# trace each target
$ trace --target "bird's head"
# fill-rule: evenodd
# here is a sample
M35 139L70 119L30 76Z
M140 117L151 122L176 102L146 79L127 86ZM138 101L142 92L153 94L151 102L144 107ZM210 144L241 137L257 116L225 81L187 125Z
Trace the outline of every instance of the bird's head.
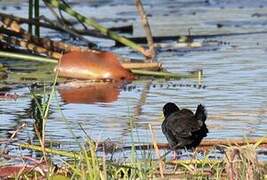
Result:
M165 118L169 117L168 116L174 112L179 110L179 109L176 105L175 103L169 102L165 104L163 108L163 113Z

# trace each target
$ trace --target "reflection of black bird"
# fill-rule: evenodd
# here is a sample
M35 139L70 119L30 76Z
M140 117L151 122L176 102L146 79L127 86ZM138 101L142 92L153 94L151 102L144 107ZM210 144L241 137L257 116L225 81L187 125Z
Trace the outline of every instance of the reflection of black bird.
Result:
M203 138L207 136L208 130L206 126L205 121L207 117L207 114L204 106L200 105L198 105L195 115L191 110L185 109L181 109L181 110L173 103L168 102L170 103L165 104L163 108L163 113L165 118L162 124L162 130L167 139L169 144L172 149L185 148L189 149L197 147L200 143Z

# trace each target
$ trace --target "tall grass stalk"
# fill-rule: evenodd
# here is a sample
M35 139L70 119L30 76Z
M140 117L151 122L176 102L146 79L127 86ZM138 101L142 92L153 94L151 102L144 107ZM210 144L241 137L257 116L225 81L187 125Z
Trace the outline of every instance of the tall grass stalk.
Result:
M157 142L155 134L152 128L151 124L149 124L149 128L151 133L152 138L152 142L154 146L155 152L159 161L159 166L161 178L164 178L164 164L162 160L161 159L159 151L157 144Z
M58 76L58 72L56 72L55 77L53 82L51 91L50 92L47 96L47 97L40 101L39 99L41 98L42 99L44 97L39 97L41 96L33 92L31 92L36 105L37 105L37 110L40 114L40 117L37 117L36 121L41 121L41 133L39 127L35 127L35 130L40 143L42 148L43 155L45 160L47 160L46 156L45 145L45 131L48 118L49 111L51 104L53 98L55 93L55 88ZM45 86L43 94L47 94L46 91Z

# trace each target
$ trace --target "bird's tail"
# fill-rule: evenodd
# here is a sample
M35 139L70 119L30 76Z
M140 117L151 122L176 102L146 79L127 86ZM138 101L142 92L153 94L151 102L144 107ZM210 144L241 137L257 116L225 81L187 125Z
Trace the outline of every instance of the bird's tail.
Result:
M197 120L201 120L202 122L206 122L205 121L207 118L207 112L204 106L200 104L199 104L196 111L195 116Z

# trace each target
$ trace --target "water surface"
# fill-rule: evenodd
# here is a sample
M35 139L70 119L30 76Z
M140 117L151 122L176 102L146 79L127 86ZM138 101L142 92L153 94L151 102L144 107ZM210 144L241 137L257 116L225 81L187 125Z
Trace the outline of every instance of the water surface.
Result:
M199 103L205 104L208 112L207 124L210 131L207 138L230 139L234 138L267 136L267 80L267 33L252 34L213 37L208 39L196 39L200 42L206 41L225 42L211 47L191 50L186 48L173 50L162 49L158 55L158 59L170 72L187 72L202 68L204 75L201 84L207 88L198 88L182 86L188 84L192 85L200 83L195 79L186 79L166 81L162 80L149 80L137 81L125 87L111 90L114 94L114 98L109 102L97 102L91 101L91 104L64 102L58 90L52 104L46 131L47 140L60 142L62 148L77 148L76 141L82 141L86 136L81 127L93 138L101 141L109 138L115 141L120 141L124 144L129 144L133 141L151 143L151 135L147 124L151 124L156 134L158 142L167 142L161 131L162 115L162 108L164 104L170 101L174 102L183 108L188 108L194 110ZM267 12L267 5L265 1L249 2L251 1L187 1L177 0L164 3L160 1L144 1L145 8L150 15L151 26L154 35L174 35L187 34L187 30L192 27L191 32L195 35L258 32L266 30L267 16L255 16L255 13L263 14ZM35 121L31 115L31 95L27 86L12 89L9 93L17 93L20 97L16 100L8 99L0 100L0 138L5 140L23 122L28 126L18 133L16 138L24 141L29 140L33 141L37 140L33 127ZM134 36L144 35L133 3L129 1L118 1L114 0L92 6L88 3L77 4L73 7L88 16L97 17L107 26L134 23ZM142 57L127 48L112 48L113 51L124 56L133 57ZM17 15L26 16L26 2L20 10L14 11L14 7L10 6L3 12L13 12ZM113 43L110 41L99 41L108 50ZM115 22L115 18L121 18L125 21ZM42 9L43 13L47 13L48 9ZM221 28L217 28L217 24L223 24ZM53 73L51 66L47 72ZM0 63L6 62L1 58ZM38 66L32 64L33 69Z

